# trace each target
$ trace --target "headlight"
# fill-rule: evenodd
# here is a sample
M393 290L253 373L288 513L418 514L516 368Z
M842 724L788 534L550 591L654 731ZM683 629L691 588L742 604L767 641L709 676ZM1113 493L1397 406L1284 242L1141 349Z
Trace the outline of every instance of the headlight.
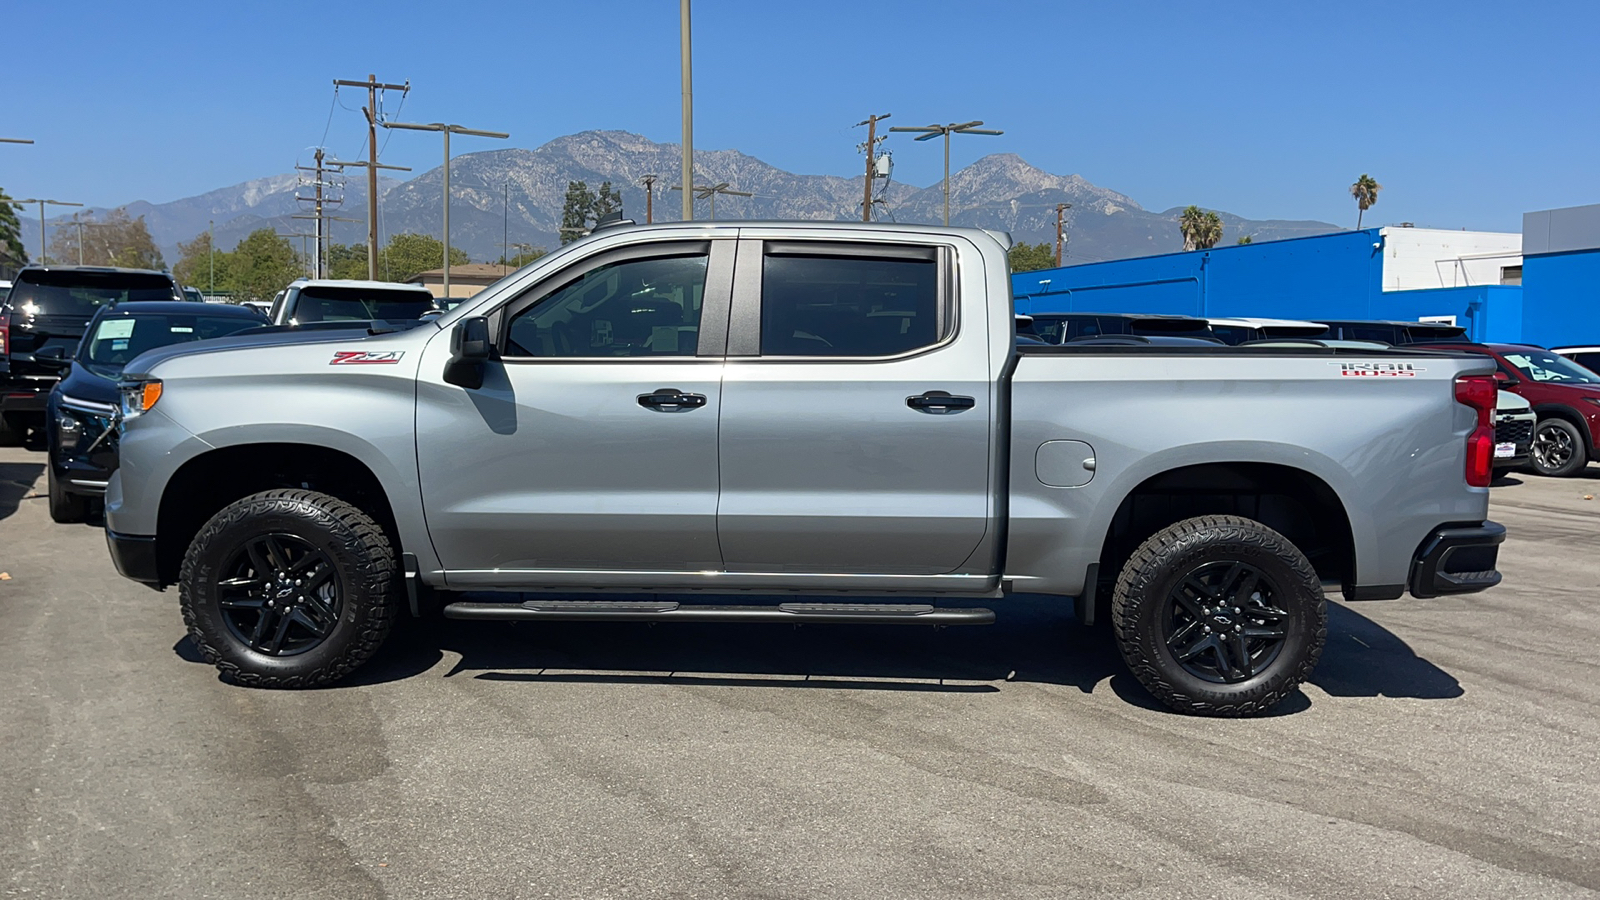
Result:
M119 383L119 387L121 419L126 421L143 414L155 406L162 394L162 382L157 378L131 382Z

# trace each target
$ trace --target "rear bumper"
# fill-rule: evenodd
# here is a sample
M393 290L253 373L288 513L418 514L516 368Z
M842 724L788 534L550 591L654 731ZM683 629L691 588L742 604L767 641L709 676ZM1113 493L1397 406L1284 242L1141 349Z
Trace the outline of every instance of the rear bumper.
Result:
M55 383L41 384L37 381L6 378L0 378L0 412L45 412L48 397Z
M160 582L157 561L155 536L124 535L108 530L106 532L107 545L114 564L120 574L127 578L157 587Z
M1498 549L1507 534L1503 525L1489 521L1478 523L1462 523L1438 527L1420 546L1415 555L1408 587L1412 596L1425 599L1446 595L1478 592L1497 585L1502 579L1496 568Z

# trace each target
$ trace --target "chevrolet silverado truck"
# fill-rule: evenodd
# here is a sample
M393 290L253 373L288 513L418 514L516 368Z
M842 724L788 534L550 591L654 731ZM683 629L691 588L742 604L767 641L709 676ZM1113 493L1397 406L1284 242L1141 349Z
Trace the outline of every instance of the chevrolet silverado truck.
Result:
M627 224L600 229L500 281L442 317L408 330L239 335L148 352L126 366L121 384L120 461L106 492L107 541L119 571L156 587L176 584L188 634L228 681L262 687L308 687L338 681L370 658L403 610L462 619L982 624L1014 593L1067 597L1083 622L1108 624L1132 672L1159 700L1184 713L1243 716L1271 709L1313 671L1326 638L1325 584L1355 601L1468 593L1494 586L1502 527L1486 520L1494 441L1492 360L1449 353L1370 349L1017 343L1004 235L976 229L833 223Z

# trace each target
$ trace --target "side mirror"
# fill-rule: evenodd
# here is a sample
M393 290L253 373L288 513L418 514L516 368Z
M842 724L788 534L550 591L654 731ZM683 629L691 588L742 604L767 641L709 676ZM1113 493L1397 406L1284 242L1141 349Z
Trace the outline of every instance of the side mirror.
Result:
M1521 383L1519 379L1514 378L1503 370L1497 370L1493 376L1494 380L1499 383L1509 385L1513 385Z
M451 337L452 355L443 372L443 380L448 383L470 389L482 388L486 362L491 358L492 350L487 317L477 316L458 321L452 332Z
M55 345L40 349L33 354L33 360L40 365L60 370L68 368L71 364L71 359L68 348L60 345Z

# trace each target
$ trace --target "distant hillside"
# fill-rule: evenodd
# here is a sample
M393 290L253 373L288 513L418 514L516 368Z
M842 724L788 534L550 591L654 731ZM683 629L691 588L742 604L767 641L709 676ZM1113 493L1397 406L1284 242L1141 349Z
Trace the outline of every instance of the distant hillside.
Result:
M534 150L510 149L463 154L452 162L451 240L478 261L499 258L509 195L509 240L553 248L568 180L584 180L593 188L608 180L621 190L627 215L645 220L644 175L659 175L654 209L658 221L678 219L679 194L664 190L678 179L679 147L620 131L590 131L555 139ZM1069 202L1067 261L1096 261L1181 250L1176 209L1151 213L1127 196L1093 184L1076 175L1052 175L1009 153L987 156L951 175L951 222L1010 231L1017 240L1054 242L1055 204ZM718 197L717 218L843 220L860 217L861 179L789 173L735 150L696 150L696 178L703 183L727 182L754 197ZM278 174L160 205L139 201L126 206L131 215L143 215L170 264L178 258L177 246L215 223L217 246L228 248L255 228L270 227L284 234L309 231L310 221L291 217L307 207L294 199L300 178ZM380 181L380 225L383 235L412 231L437 235L440 231L442 169L435 168L407 181ZM940 183L922 188L893 182L886 193L886 217L901 222L937 223L942 220L943 197ZM1222 212L1225 244L1249 234L1257 242L1341 230L1335 225L1312 221L1249 220ZM359 221L331 223L333 239L344 244L365 241L365 181L358 170L348 174L338 215ZM709 216L705 201L698 202L697 218ZM24 235L38 235L36 222ZM51 227L66 217L51 217Z

